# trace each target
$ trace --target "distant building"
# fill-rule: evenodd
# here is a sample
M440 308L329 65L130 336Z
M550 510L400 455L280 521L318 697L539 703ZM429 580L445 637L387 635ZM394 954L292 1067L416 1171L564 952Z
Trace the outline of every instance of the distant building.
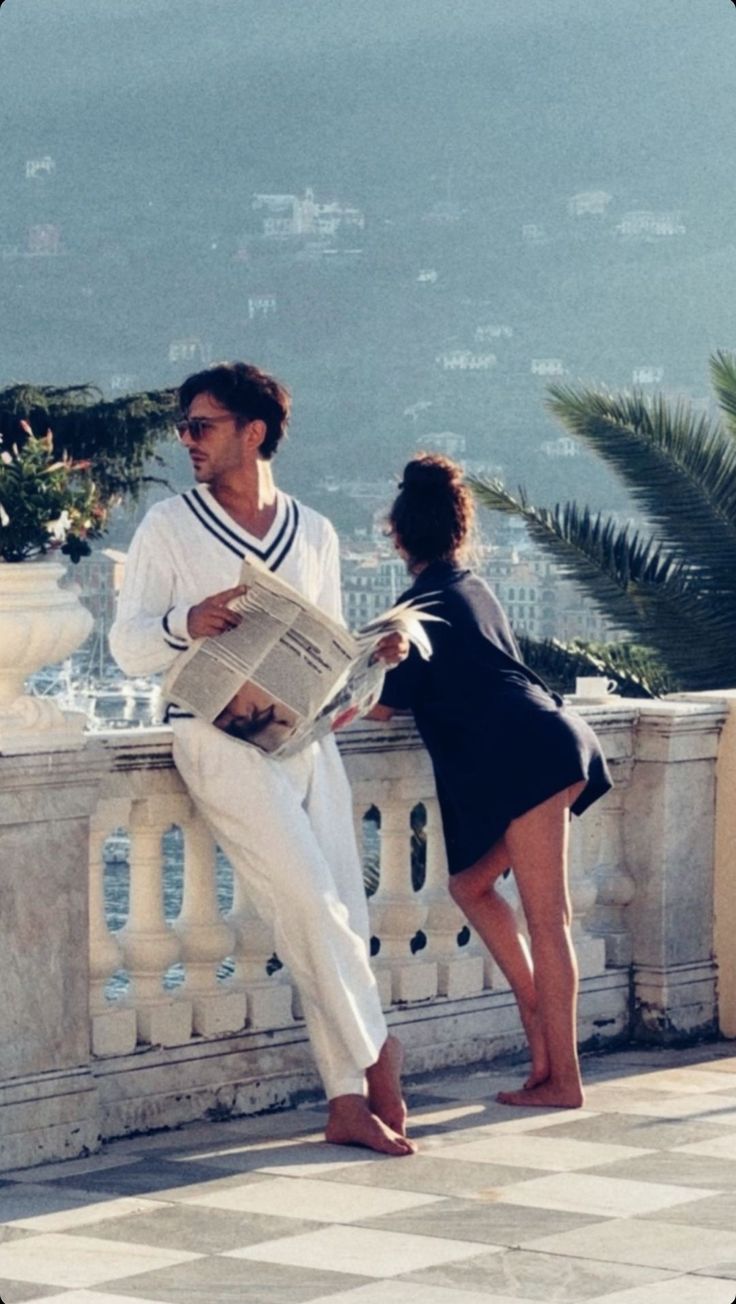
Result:
M463 468L466 476L478 477L489 480L497 480L503 482L504 478L504 470L503 465L480 459L465 459L463 463Z
M605 216L612 197L608 192L600 190L581 192L570 197L567 202L568 214L573 217L596 216Z
M33 256L57 256L61 251L61 231L57 225L45 223L33 225L27 229L26 242L26 252Z
M254 295L248 297L248 315L250 320L254 320L258 318L266 318L275 316L277 311L277 301L275 296L271 295Z
M25 160L25 178L30 179L38 177L53 175L56 169L56 165L54 160L51 156L47 155L39 158Z
M364 229L365 217L361 210L335 202L317 203L313 188L307 188L303 196L272 194L257 194L253 197L252 208L261 220L261 235L267 240L280 240L311 236L323 239L332 239L337 235Z
M424 221L438 225L450 225L461 221L463 210L459 204L451 200L442 200L433 204L429 211L424 216Z
M427 451L438 452L457 460L462 458L465 452L466 444L465 436L452 432L447 431L443 432L430 433L417 439L417 444Z
M132 374L120 373L115 373L110 376L109 385L110 392L113 394L120 394L133 392L139 388L138 377Z
M477 326L474 333L474 341L479 344L488 343L493 340L502 338L509 339L513 337L513 327L503 324L489 324Z
M679 212L655 212L647 210L638 210L625 213L615 229L623 237L629 239L654 240L686 234L686 229Z
M436 360L443 370L476 371L488 371L497 365L497 356L493 353L476 353L467 349L453 349L438 355Z
M399 596L409 585L410 581L404 561L396 555L383 552L377 553L344 553L341 559L342 593L344 616L349 629L357 629L394 604ZM382 548L387 549L386 541L382 539Z
M531 360L530 369L532 374L547 377L561 376L565 374L565 369L563 361L557 358L536 358Z
M521 228L522 239L525 243L536 244L542 244L547 242L547 234L544 226L536 223L524 223Z
M207 365L211 359L211 345L197 337L189 337L175 338L170 342L168 350L168 360L173 363L188 363L195 362L202 365Z
M632 379L634 384L658 384L662 382L664 377L664 368L660 366L641 366L633 370Z
M562 436L554 440L547 440L540 444L540 451L545 455L552 458L569 457L575 457L580 455L581 449L577 442L572 438L568 436Z

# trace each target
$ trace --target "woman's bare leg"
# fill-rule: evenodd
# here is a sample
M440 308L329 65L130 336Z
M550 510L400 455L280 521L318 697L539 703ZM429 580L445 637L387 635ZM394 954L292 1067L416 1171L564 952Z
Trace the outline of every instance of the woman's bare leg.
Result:
M519 930L514 910L496 888L498 878L511 863L510 853L505 840L501 839L488 853L468 869L451 877L449 886L451 895L488 949L509 983L516 999L530 1050L532 1065L526 1086L531 1087L546 1080L549 1073L549 1062L544 1032L539 1015L537 991L528 948Z
M578 971L571 935L572 915L568 883L569 810L585 784L579 783L547 800L512 822L505 836L529 931L539 1016L547 1050L549 1070L546 1080L518 1091L500 1093L497 1099L506 1104L579 1107L584 1101L577 1051L577 1015Z

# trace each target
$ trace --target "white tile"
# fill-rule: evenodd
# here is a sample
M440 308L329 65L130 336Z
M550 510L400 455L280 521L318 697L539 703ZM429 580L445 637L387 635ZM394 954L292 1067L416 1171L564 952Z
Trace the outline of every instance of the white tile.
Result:
M460 1144L443 1147L442 1157L479 1162L484 1162L554 1171L567 1171L598 1166L651 1153L648 1149L575 1140L565 1137L522 1134L517 1135L489 1136Z
M463 1119L481 1118L486 1112L485 1106L481 1104L466 1104L442 1108L432 1107L427 1109L413 1108L410 1112L409 1122L412 1127L439 1125Z
M304 1178L296 1181L287 1177L250 1185L231 1187L185 1199L182 1203L194 1205L334 1223L347 1223L441 1202L442 1196L420 1194L416 1192L320 1181Z
M84 1199L85 1203L51 1212L17 1218L11 1221L10 1225L38 1232L57 1232L95 1223L102 1220L116 1218L138 1213L153 1212L161 1207L161 1202L137 1197L123 1197L89 1202L89 1197L80 1196L80 1200Z
M591 1103L596 1109L617 1113L717 1123L736 1127L736 1098L709 1092L701 1095L676 1095L665 1091L638 1095L607 1085L606 1090L595 1094L591 1093Z
M712 1139L690 1143L677 1148L677 1154L694 1155L727 1160L736 1160L736 1132Z
M604 1296L598 1304L730 1304L730 1296L733 1291L733 1284L714 1277L688 1275L612 1293Z
M292 1149L303 1146L306 1155L312 1150L316 1151L325 1144L323 1134L316 1133L306 1137L287 1136L276 1138L252 1137L235 1142L224 1143L220 1145L213 1144L211 1148L195 1149L184 1149L179 1153L167 1156L167 1161L184 1163L195 1163L242 1154L247 1155L254 1151L265 1151L276 1154L283 1149Z
M34 1297L33 1304L63 1304L85 1304L160 1304L162 1302L138 1296L133 1297L116 1295L92 1290L79 1289L65 1292L61 1296L57 1293L52 1296ZM513 1304L526 1304L522 1301L517 1301Z
M478 1138L517 1134L551 1129L556 1125L588 1120L598 1116L597 1112L582 1109L568 1110L517 1109L499 1106L498 1113L478 1127L461 1129L426 1140L436 1140L437 1148ZM423 1150L428 1142L423 1139L421 1144Z
M531 1300L517 1296L512 1297L472 1291L405 1282L383 1281L372 1283L346 1291L312 1300L310 1304L540 1304L539 1300ZM400 1297L396 1292L400 1288Z
M142 1155L133 1157L121 1154L116 1156L112 1155L98 1155L76 1160L66 1160L37 1166L27 1169L1 1173L3 1180L11 1180L26 1183L38 1183L58 1178L68 1178L82 1174L96 1173L122 1166L128 1166L142 1159Z
M318 1163L313 1160L302 1163L267 1164L254 1170L262 1174L296 1178L320 1178L324 1175L347 1169L362 1169L370 1165L383 1162L391 1164L396 1161L390 1156L366 1160L364 1156L365 1152L350 1155L346 1152L342 1160L327 1160Z
M375 1278L387 1278L440 1265L473 1258L482 1254L501 1253L505 1247L475 1244L448 1239L374 1230L349 1226L332 1226L296 1236L280 1238L243 1249L228 1252L223 1256L312 1269L329 1270ZM404 1299L402 1282L400 1299Z
M707 1228L668 1223L664 1219L655 1222L619 1219L525 1242L524 1249L583 1258L684 1272L706 1269L713 1273L717 1268L718 1263L736 1259L736 1234ZM704 1290L699 1304L732 1304L728 1296L722 1301Z
M0 1278L68 1287L88 1287L103 1282L167 1267L203 1257L192 1252L164 1250L125 1242L109 1242L98 1238L49 1233L0 1245Z
M722 1072L712 1071L708 1068L694 1066L680 1069L671 1068L642 1074L636 1080L637 1086L650 1090L660 1090L677 1094L717 1093L726 1089L727 1083Z
M612 1218L625 1218L654 1212L702 1198L712 1197L714 1191L696 1188L614 1178L581 1173L566 1173L537 1178L500 1188L496 1202L581 1213ZM651 1224L651 1236L657 1229Z

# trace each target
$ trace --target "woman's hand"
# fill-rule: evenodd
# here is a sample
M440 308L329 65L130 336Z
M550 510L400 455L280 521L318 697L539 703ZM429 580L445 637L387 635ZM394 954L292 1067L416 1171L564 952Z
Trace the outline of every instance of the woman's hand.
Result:
M372 661L383 660L388 666L397 665L407 657L410 649L410 644L407 636L397 630L384 636L377 645L372 657Z
M190 608L187 617L187 627L189 636L193 639L218 635L238 625L242 619L241 615L228 607L227 603L247 592L247 586L239 585L210 596Z

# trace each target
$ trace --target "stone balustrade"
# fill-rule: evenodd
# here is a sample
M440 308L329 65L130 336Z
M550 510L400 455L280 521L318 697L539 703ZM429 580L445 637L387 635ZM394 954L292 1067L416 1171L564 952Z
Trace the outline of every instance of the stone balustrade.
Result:
M0 757L0 854L4 868L0 930L0 1170L81 1153L104 1138L209 1117L252 1112L291 1102L318 1089L296 993L275 955L271 930L258 918L239 879L233 881L172 766L170 732L163 728L91 735L82 751ZM715 947L724 952L728 1008L721 1011L721 1030L733 1036L735 986L719 904L734 898L727 783L736 762L734 730L722 728L734 704L727 694L660 702L617 702L585 710L605 746L616 788L572 828L571 881L575 937L581 972L580 1033L582 1046L597 1048L631 1039L671 1041L710 1035L718 1029ZM388 1019L404 1041L410 1072L522 1053L525 1042L508 986L449 898L439 813L429 760L411 723L398 717L389 725L360 723L344 733L340 742L353 790L356 828L366 854L375 968ZM127 848L126 863L105 863L113 844ZM172 829L177 830L181 853L174 867L171 863Z

